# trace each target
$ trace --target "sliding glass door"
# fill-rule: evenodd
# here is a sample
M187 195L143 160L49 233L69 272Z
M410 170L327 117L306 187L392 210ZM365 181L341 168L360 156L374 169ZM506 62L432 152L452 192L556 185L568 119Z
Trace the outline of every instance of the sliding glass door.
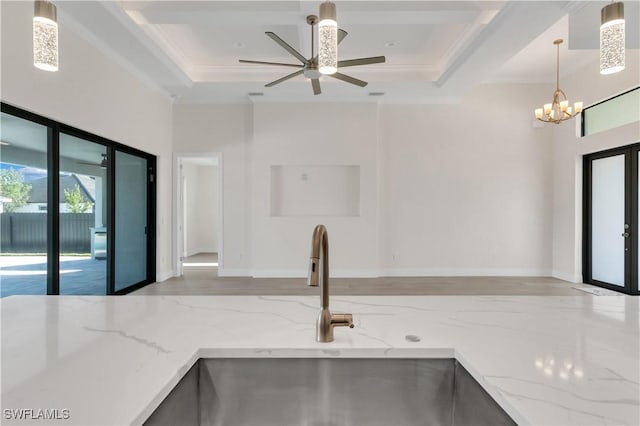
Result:
M108 191L107 184L108 163L107 158L107 146L61 132L59 153L60 169L58 179L60 203L59 216L59 253L60 267L59 276L60 294L107 295L107 256L106 237L107 233L106 222L108 207L106 196Z
M583 273L585 282L631 294L638 294L638 258L640 252L638 248L640 223L638 216L638 193L640 189L638 171L640 148L637 144L588 155L584 157L584 248Z
M156 193L155 174L156 160L155 156L1 102L0 167L0 264L1 296L25 294L73 295L100 295L123 294L155 281L155 217Z
M150 179L148 162L145 158L116 150L115 155L115 218L115 292L120 292L124 289L144 282L147 278L148 251L150 227L148 221L147 207L149 195L148 186Z
M51 134L51 129L44 125L33 122L2 112L0 122L0 277L1 282L1 297L19 294L38 295L47 294L48 260L48 245L50 240L47 211L51 178L48 168L48 156Z

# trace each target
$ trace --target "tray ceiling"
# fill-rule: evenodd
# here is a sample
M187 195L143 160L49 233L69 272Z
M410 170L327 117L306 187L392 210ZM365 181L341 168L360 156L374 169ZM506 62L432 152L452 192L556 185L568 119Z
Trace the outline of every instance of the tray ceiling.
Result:
M370 92L384 92L385 96L375 98L387 102L445 102L456 99L476 85L486 82L510 82L551 83L555 77L552 39L562 37L570 41L564 46L563 73L573 72L597 58L598 19L592 18L606 2L559 1L337 1L338 24L349 33L339 48L339 59L385 55L388 62L349 70L350 75L371 82L366 88L353 87L333 79L322 81L323 95L314 98L308 83L302 76L272 88L265 88L264 84L288 73L289 69L238 63L238 59L290 62L291 57L263 33L274 31L305 56L310 56L310 29L304 20L307 15L317 13L319 1L76 1L59 3L61 21L119 59L138 74L161 88L181 103L223 103L247 101L251 92L265 93L253 101L364 101L372 99ZM638 10L638 2L624 2L630 18ZM593 28L586 31L581 21Z

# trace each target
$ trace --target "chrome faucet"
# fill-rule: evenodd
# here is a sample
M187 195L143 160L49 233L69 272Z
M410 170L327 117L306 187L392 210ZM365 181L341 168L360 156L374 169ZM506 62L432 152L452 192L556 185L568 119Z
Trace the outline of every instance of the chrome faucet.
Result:
M316 341L321 342L329 342L333 341L333 328L337 326L347 326L354 329L353 318L351 314L331 314L329 310L329 272L328 239L327 231L324 225L317 225L313 232L308 280L307 286L318 286L320 271L320 265L322 265L321 306L321 310L317 320L316 335Z

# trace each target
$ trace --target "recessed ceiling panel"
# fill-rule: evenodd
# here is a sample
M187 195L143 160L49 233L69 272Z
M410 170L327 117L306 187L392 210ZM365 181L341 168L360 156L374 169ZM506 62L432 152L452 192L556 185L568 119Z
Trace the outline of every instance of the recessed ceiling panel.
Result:
M446 25L385 25L385 31L380 31L377 25L352 25L343 27L349 34L339 48L339 59L385 55L388 64L399 65L421 65L432 67L440 64L443 58L460 38L469 26L464 24Z
M274 98L295 101L339 99L347 102L367 96L368 91L385 92L384 100L430 102L434 99L457 99L476 85L486 81L538 82L542 74L553 78L554 57L553 46L527 49L532 42L562 17L585 8L585 3L565 0L551 1L337 1L338 25L349 33L339 48L340 60L385 55L386 63L349 68L347 74L369 82L363 89L338 81L325 84L321 95L313 97L310 83L300 76L271 88L263 86L291 72L291 68L239 63L238 59L297 64L297 60L263 33L273 31L306 57L310 57L310 28L305 21L306 15L318 13L319 1L148 1L61 2L61 11L88 31L114 52L117 59L130 61L134 68L181 102L216 102L246 100L248 92L265 91L264 101ZM563 74L593 60L592 52L583 51L579 57L562 53Z
M238 65L238 59L267 60L271 61L296 63L298 62L266 35L265 31L272 31L276 33L305 56L311 56L307 46L300 47L298 28L294 25L280 25L262 26L240 25L219 26L195 25L172 25L167 24L158 26L163 37L193 66L215 66Z

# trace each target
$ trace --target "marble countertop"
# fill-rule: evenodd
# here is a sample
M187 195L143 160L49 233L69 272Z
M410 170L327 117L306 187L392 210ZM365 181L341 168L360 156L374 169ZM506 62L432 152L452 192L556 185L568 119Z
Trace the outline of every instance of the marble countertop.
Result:
M456 357L518 424L588 425L593 424L640 425L640 382L639 299L628 296L537 297L533 296L337 296L331 298L331 311L353 313L356 329L336 328L333 343L316 343L314 327L319 308L319 297L295 296L132 296L121 297L21 296L4 298L0 303L2 323L2 424L21 423L7 418L11 409L58 409L61 419L54 421L25 421L38 424L115 425L142 424L199 357ZM406 335L419 335L420 342L408 342Z

